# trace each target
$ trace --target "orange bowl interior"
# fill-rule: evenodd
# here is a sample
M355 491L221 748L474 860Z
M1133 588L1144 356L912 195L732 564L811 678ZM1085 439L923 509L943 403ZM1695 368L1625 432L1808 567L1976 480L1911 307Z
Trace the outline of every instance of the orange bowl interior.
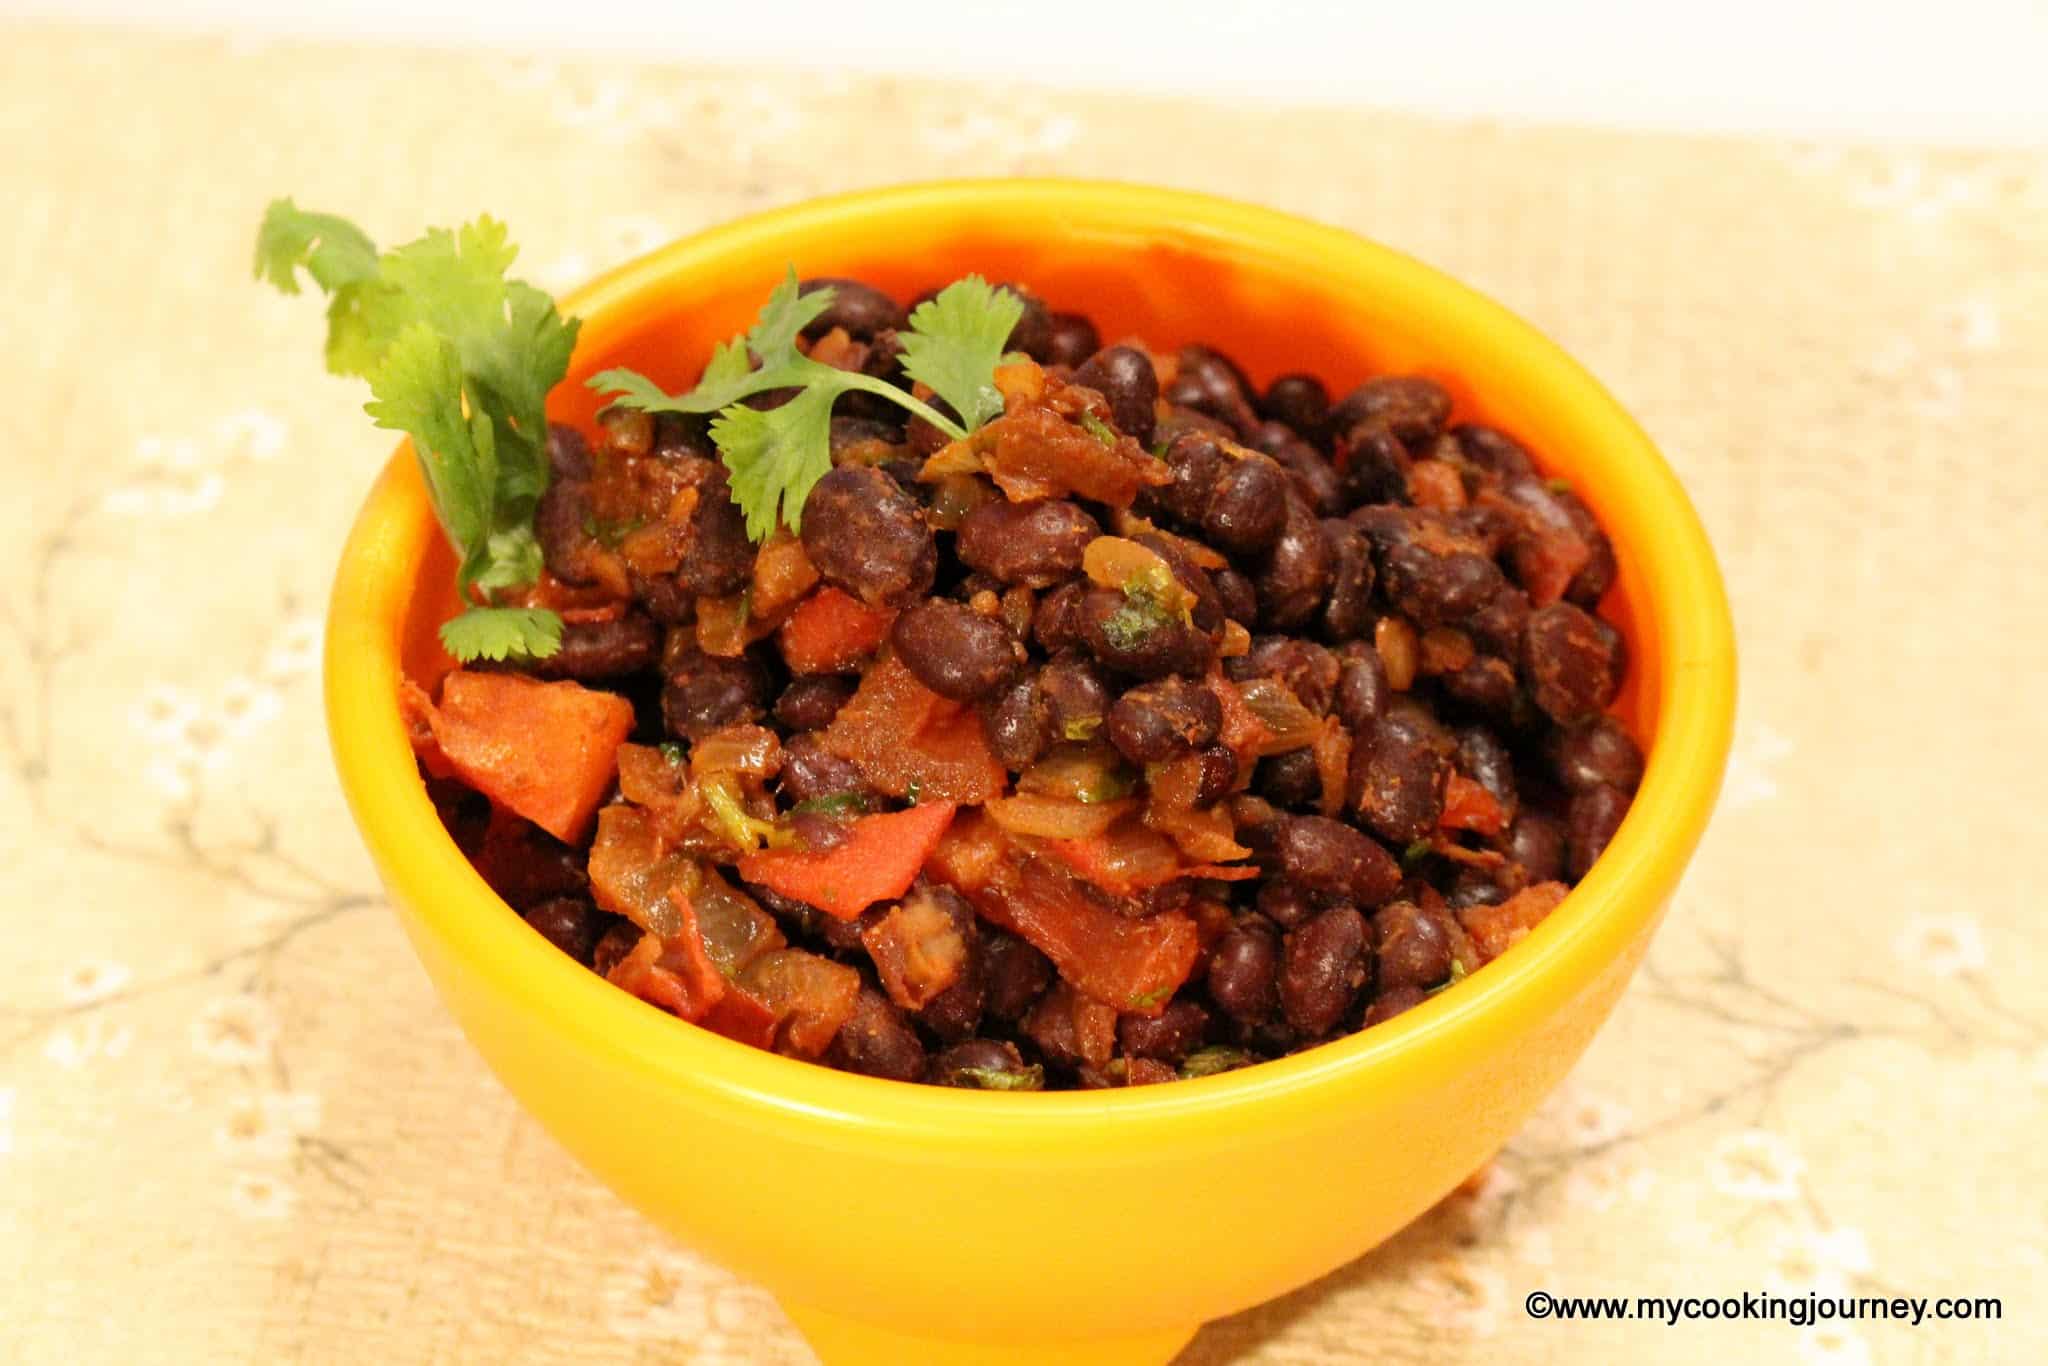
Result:
M900 1326L929 1338L1084 1339L1185 1327L1284 1291L1358 1254L1429 1205L1498 1146L1575 1059L1620 992L1704 826L1720 780L1734 709L1733 643L1719 576L1692 507L1645 436L1595 380L1506 310L1408 258L1345 233L1225 200L1122 185L1013 181L907 187L813 202L683 240L605 277L563 302L585 322L571 373L549 405L556 419L586 424L602 402L580 380L605 366L628 365L673 388L687 387L714 342L744 329L787 263L804 275L854 275L906 296L968 272L1026 284L1056 308L1088 312L1107 341L1138 335L1157 348L1211 340L1262 381L1289 369L1319 373L1336 393L1378 372L1423 372L1450 386L1459 415L1510 430L1591 504L1614 540L1621 574L1602 611L1629 639L1631 674L1618 708L1645 746L1648 770L1632 810L1600 863L1544 925L1491 966L1393 1022L1295 1057L1211 1079L1126 1091L1033 1095L945 1091L851 1076L749 1049L667 1017L584 971L528 930L474 874L442 831L417 779L393 697L401 668L429 676L446 666L433 631L452 610L452 563L403 446L364 508L337 580L326 659L330 722L344 789L424 963L460 1020L508 1086L602 1177L681 1236L809 1312ZM958 1319L929 1324L930 1258L944 1258ZM1189 1192L1205 1202L1201 1226L1190 1228ZM758 1173L737 1193L717 1174Z

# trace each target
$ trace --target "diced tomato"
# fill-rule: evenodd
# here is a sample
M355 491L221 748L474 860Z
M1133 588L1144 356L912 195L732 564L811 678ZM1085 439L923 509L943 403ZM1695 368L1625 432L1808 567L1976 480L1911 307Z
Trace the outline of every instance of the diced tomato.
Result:
M1458 918L1483 962L1489 962L1528 934L1564 900L1568 888L1562 882L1544 882L1527 887L1500 903L1475 905L1458 911Z
M701 1022L726 992L726 982L705 951L691 902L678 886L669 892L682 925L678 933L667 938L647 933L609 975L611 982L691 1022Z
M1012 847L996 823L981 811L971 809L960 813L944 834L927 860L927 872L935 879L964 892L979 890L998 878L1005 869L1005 860L1013 857Z
M1444 829L1473 831L1486 836L1498 835L1507 823L1505 813L1496 798L1484 786L1460 773L1453 772L1447 780L1443 810L1438 823Z
M1165 836L1134 821L1125 821L1106 833L1094 837L1045 841L1044 848L1089 882L1115 895L1125 896L1170 882L1184 874L1178 848Z
M1049 1056L1075 1058L1098 1068L1108 1062L1116 1045L1119 1010L1075 991L1067 982L1056 982L1039 1000L1022 1022L1023 1029Z
M889 999L904 1009L917 1010L957 983L966 965L969 947L959 925L928 889L926 894L911 897L891 909L880 921L862 931L861 937Z
M911 885L952 820L956 809L952 803L936 802L901 811L864 816L852 821L847 839L832 849L819 852L791 848L769 849L746 854L737 863L741 878L819 908L841 919L852 920L872 903L901 896Z
M564 841L578 843L613 779L617 749L635 724L632 704L618 695L591 690L573 682L542 682L515 674L455 670L444 678L440 702L427 714L433 737L453 770L465 783Z
M845 672L856 667L883 643L893 622L894 612L870 606L837 588L826 586L799 603L778 630L778 643L786 663L794 674Z
M800 949L782 949L765 954L747 966L737 985L776 1018L775 1047L779 1051L810 1059L822 1054L855 1008L862 982L857 970Z
M704 1027L731 1039L764 1050L773 1046L778 1018L775 1013L747 992L730 984L701 1022Z
M1170 482L1172 472L1160 461L1153 459L1132 437L1120 436L1110 445L1048 407L1033 403L1018 406L976 432L970 440L994 480L1012 502L1072 494L1115 507L1128 507L1141 489Z
M979 717L972 709L944 699L924 686L892 655L886 655L867 670L854 696L840 710L824 734L827 748L852 762L870 785L890 795L944 803L975 804L1000 795L1008 775L991 751Z

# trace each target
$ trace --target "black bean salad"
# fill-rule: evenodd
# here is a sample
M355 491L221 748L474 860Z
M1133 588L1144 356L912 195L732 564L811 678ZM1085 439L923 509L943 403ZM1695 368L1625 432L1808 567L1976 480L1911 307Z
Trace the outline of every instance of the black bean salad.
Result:
M1294 1052L1388 1020L1485 966L1540 922L1602 853L1643 773L1637 742L1606 710L1623 682L1624 643L1596 609L1617 571L1610 544L1585 504L1506 432L1460 419L1444 386L1422 375L1380 375L1335 398L1306 372L1255 383L1230 359L1227 318L1210 343L1158 351L1012 286L967 278L908 303L854 279L785 280L747 336L720 347L682 395L620 370L591 381L614 399L589 431L545 423L540 402L565 371L575 323L504 273L512 255L490 221L381 254L352 225L279 202L266 221L258 269L294 289L302 269L336 299L329 362L370 379L378 420L412 434L472 605L442 632L457 667L404 686L403 704L428 790L457 844L518 915L564 954L664 1011L760 1047L896 1081L1014 1090L1133 1085L1218 1073Z

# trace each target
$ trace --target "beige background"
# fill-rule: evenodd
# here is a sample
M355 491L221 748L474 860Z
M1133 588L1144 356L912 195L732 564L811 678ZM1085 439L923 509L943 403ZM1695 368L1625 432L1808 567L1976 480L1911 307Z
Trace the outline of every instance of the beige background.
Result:
M357 388L318 371L318 308L259 290L247 277L253 225L274 193L350 213L386 242L487 208L510 221L532 279L555 289L670 236L830 189L957 173L1114 175L1219 191L1339 223L1406 248L1499 296L1583 357L1641 417L1691 488L1725 561L1744 655L1742 720L1721 811L1639 981L1580 1069L1481 1182L1372 1255L1292 1297L1205 1330L1187 1361L1725 1359L1732 1353L1822 1362L2040 1359L2048 1051L2036 846L2042 774L2048 323L2048 153L1943 154L1441 123L897 82L145 39L19 28L0 35L0 469L0 860L9 894L0 957L0 1350L19 1360L805 1361L802 1345L765 1295L678 1250L581 1172L510 1104L440 1010L384 908L328 772L314 678L320 605L342 531L388 445L361 417ZM1569 1325L1526 1318L1526 1292L1684 1294L1807 1289L2005 1296L2000 1326Z

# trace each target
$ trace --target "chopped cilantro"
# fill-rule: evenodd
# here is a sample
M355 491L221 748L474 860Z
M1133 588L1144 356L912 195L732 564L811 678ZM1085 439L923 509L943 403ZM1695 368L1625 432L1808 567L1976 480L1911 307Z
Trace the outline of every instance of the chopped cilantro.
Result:
M1078 416L1078 423L1106 447L1114 447L1117 439L1115 431L1105 423L1090 413L1083 411Z
M798 812L828 815L861 814L869 810L869 801L865 794L860 792L846 792L806 800L795 805L791 810Z
M1254 1060L1245 1049L1227 1045L1211 1045L1189 1055L1180 1068L1181 1078L1188 1079L1209 1076L1250 1065Z
M1038 1064L1031 1064L1015 1071L991 1068L965 1067L954 1069L948 1077L955 1084L977 1089L1013 1091L1036 1091L1044 1089L1044 1068Z

